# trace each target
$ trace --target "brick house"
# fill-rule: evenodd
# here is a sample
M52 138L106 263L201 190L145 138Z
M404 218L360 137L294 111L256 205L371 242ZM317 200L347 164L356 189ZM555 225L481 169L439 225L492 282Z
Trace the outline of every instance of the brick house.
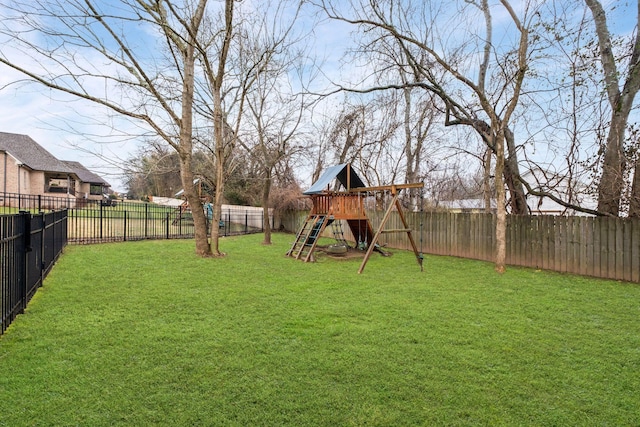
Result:
M7 194L16 194L20 196L46 196L67 199L67 206L72 207L76 205L76 200L96 199L101 200L109 185L106 181L89 171L77 162L65 162L58 159L27 135L0 132L0 192ZM8 201L12 198L4 198Z

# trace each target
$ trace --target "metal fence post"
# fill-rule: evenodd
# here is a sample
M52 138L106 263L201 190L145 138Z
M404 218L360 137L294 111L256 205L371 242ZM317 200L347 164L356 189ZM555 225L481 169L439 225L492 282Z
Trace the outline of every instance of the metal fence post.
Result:
M170 214L168 211L166 214L166 239L169 239L169 226Z
M145 203L144 205L145 207L144 212L145 210L144 221L144 237L147 238L148 238L148 203Z
M104 208L102 203L100 203L99 216L99 232L100 240L104 239L103 238L103 210Z
M21 269L22 271L22 276L20 286L20 291L21 307L18 313L23 313L27 305L28 288L28 258L27 253L32 252L31 241L31 214L27 211L20 211L20 215L23 223L23 252Z
M39 251L40 255L40 279L41 287L44 279L45 264L46 256L47 222L47 215L43 212L39 213L42 217L42 222L41 239ZM55 237L55 230L53 230L53 235L51 241L52 247ZM51 215L53 218L52 224L55 224L55 219L51 213Z

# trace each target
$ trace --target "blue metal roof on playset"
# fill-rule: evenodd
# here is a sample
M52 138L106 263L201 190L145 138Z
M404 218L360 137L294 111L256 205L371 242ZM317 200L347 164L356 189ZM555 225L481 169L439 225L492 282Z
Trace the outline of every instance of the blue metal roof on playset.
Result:
M302 194L306 195L319 194L326 190L333 180L336 179L340 182L345 189L358 188L366 187L366 186L351 166L346 163L327 168L317 181L306 191Z

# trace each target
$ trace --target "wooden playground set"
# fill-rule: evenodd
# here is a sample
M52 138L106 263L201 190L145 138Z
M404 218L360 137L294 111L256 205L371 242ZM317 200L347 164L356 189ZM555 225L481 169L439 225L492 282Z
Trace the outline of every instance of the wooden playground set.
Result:
M423 255L418 250L410 228L407 223L399 198L400 192L404 189L424 187L423 183L396 184L383 186L367 187L349 164L340 164L327 169L304 195L310 196L312 203L312 209L298 232L294 242L286 255L307 262L313 261L318 242L327 226L346 222L353 236L358 238L354 248L367 251L357 273L361 274L374 250L385 254L377 243L382 233L406 233L410 242L421 270L423 269ZM381 192L390 194L391 200L375 233L365 210L365 200L367 196ZM393 209L397 211L404 228L397 229L384 229ZM341 226L334 227L334 236L340 245L349 246L344 237ZM337 191L339 184L343 190ZM332 183L335 190L331 190Z

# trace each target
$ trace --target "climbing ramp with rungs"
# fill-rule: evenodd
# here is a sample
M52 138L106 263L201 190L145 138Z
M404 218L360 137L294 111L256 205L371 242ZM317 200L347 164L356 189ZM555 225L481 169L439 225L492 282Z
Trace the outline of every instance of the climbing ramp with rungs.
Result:
M296 236L296 238L287 255L297 259L301 259L306 262L313 261L313 252L322 233L330 221L327 215L320 215L312 214L307 217L305 222Z

